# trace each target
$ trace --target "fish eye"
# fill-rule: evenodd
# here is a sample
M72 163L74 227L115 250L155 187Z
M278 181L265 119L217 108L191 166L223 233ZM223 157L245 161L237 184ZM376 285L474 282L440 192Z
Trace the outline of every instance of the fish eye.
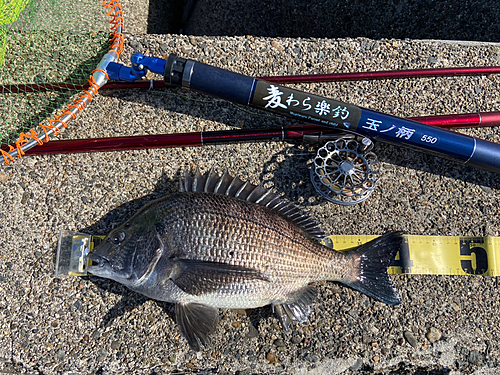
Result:
M122 232L117 233L112 240L113 243L117 245L121 244L125 238L126 236L125 232L122 231Z

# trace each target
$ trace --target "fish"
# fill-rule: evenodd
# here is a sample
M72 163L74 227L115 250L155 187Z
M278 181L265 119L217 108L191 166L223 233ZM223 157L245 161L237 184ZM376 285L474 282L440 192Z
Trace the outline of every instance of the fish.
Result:
M317 293L313 283L326 280L336 281L389 305L401 304L401 299L386 270L401 246L401 232L389 232L367 243L344 252L336 251L320 243L325 235L313 218L307 213L271 190L230 175L227 171L221 176L212 170L204 174L197 169L195 173L186 171L180 181L180 191L149 202L130 218L109 233L106 238L88 255L92 263L87 270L93 275L113 280L149 298L174 304L178 329L193 350L198 351L208 346L210 334L214 332L219 321L219 309L249 309L272 305L286 333L292 325L307 322Z

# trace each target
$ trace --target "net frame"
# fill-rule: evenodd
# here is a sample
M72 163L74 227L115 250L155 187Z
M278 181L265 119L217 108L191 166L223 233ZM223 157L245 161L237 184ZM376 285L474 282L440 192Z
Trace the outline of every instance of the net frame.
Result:
M104 0L100 3L109 18L110 28L110 40L111 44L107 52L102 58L94 70L90 74L88 82L88 87L79 94L77 98L71 103L59 114L55 114L46 119L46 123L41 122L37 125L40 129L31 128L28 132L21 132L16 142L7 146L7 150L0 149L1 155L4 160L4 164L9 164L15 160L15 157L21 158L30 149L37 145L41 145L50 141L51 137L59 134L63 128L66 128L69 122L77 117L79 113L87 107L98 93L100 88L106 84L109 78L106 69L110 62L117 62L119 57L122 52L125 39L123 32L124 26L124 21L122 8L119 0ZM27 0L19 0L22 2L27 2Z

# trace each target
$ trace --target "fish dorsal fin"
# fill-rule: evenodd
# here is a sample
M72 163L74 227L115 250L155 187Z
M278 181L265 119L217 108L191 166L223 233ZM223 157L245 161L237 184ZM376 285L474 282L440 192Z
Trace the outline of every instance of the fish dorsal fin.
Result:
M261 184L255 185L247 181L243 181L238 177L231 176L227 170L220 177L213 169L203 175L197 167L194 177L187 169L180 181L180 192L203 192L220 194L235 197L270 208L285 217L313 237L319 240L325 237L325 233L319 228L315 220L310 217L307 213L278 195L267 189Z

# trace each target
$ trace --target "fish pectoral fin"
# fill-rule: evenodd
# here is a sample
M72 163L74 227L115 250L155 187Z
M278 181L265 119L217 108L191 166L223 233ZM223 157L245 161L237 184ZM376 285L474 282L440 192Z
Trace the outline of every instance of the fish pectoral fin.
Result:
M251 280L258 280L269 281L269 276L257 270L241 266L232 265L225 263L185 259L184 259L175 260L178 264L177 272L171 278L172 282L185 292L194 295L200 295L216 291L228 285L232 284L245 282Z
M218 309L201 304L195 303L177 303L175 307L176 318L180 333L185 337L192 350L199 351L209 343L209 334L213 333L219 320Z
M273 305L275 311L280 319L280 320L285 331L287 333L294 320L295 321L302 323L307 321L311 311L310 305L313 303L317 293L316 289L312 286L306 286L289 296L289 302Z

